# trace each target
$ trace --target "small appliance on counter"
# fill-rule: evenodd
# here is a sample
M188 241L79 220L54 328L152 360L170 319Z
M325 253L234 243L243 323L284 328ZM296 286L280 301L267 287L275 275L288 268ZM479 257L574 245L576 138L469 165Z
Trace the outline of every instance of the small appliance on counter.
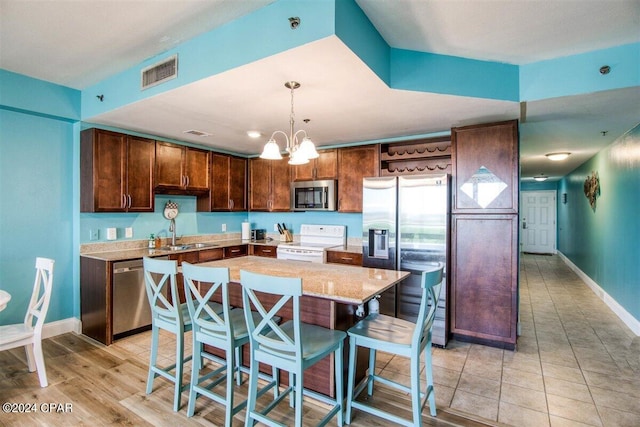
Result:
M241 239L244 240L250 240L251 236L251 232L250 228L251 224L246 221L242 223L241 228Z
M266 230L264 229L252 229L251 232L251 241L257 241L264 240L266 237Z

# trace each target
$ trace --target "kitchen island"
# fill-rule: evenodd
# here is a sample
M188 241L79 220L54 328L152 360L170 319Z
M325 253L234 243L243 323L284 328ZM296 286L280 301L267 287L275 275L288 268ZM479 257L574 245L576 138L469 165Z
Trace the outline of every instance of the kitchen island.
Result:
M300 302L302 321L332 329L345 331L357 321L355 314L357 307L409 276L408 272L343 265L307 263L251 256L207 262L199 265L229 268L231 283L229 287L229 298L231 306L242 307L242 300L240 278L240 270L282 277L302 277L303 295ZM332 354L305 372L304 383L305 387L333 397L335 392L334 362ZM365 372L368 355L366 351L359 351L356 377L361 378ZM292 318L292 310L290 302L278 313L285 321ZM266 307L270 308L276 299L265 294ZM344 361L348 361L348 344L344 343ZM246 363L249 359L248 346L245 346L243 357ZM281 373L281 381L288 384L288 375ZM344 378L347 378L348 363L344 363ZM270 373L270 368L262 370Z

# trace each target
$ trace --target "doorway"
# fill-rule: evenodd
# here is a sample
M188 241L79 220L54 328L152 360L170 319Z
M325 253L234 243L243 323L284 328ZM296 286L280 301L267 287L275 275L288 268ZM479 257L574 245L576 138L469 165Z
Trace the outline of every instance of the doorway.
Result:
M539 191L521 191L521 196L522 206L521 212L520 237L521 252L544 254L556 254L556 190L541 190Z

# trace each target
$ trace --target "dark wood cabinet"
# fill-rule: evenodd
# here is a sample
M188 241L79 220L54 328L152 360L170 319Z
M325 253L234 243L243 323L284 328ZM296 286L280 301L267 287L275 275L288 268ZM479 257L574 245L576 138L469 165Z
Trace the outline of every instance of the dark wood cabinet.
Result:
M209 194L198 198L197 205L198 211L246 211L247 165L247 159L229 155L210 152L211 164L211 182Z
M211 249L206 249L198 251L198 262L200 263L204 262L220 260L224 258L224 248L209 248Z
M517 244L518 218L514 215L454 215L453 220L452 265L450 269L452 283L450 320L453 335L475 338L492 344L514 349L516 343L518 268L518 251Z
M155 144L154 140L98 129L93 128L82 131L81 136L81 150L80 173L81 199L80 203L82 212L154 212L153 182L154 178Z
M267 160L259 158L254 158L249 160L249 210L254 211L290 211L290 167L288 163L288 157L281 160Z
M246 256L248 252L248 245L244 244L246 245L241 245L229 246L224 248L224 258L232 258Z
M362 253L356 253L340 251L335 251L327 250L327 263L336 263L349 265L362 266L363 256L362 258Z
M252 255L265 257L276 258L277 256L277 247L268 245L249 245L249 254Z
M297 165L292 167L292 181L330 180L337 179L337 149L332 149L330 150L322 150L318 151L319 157L310 161L309 163L302 165Z
M379 145L365 145L338 149L338 211L343 212L362 212L362 181L364 177L370 177L379 176L380 165L379 156Z
M157 141L156 148L155 191L160 193L171 194L203 194L209 191L210 183L209 151L170 143Z
M518 200L519 178L518 123L514 120L505 122L457 128L452 129L453 185L453 198L452 213L518 213Z
M496 123L452 129L453 183L451 266L450 324L453 335L458 339L478 342L504 348L515 349L517 339L518 299L518 216L519 171L518 164L518 121Z

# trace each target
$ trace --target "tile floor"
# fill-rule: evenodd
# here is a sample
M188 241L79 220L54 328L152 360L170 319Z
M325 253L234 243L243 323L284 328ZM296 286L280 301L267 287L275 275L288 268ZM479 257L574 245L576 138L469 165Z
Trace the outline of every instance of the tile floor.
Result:
M499 425L544 427L587 426L640 427L640 340L618 318L566 265L558 256L526 255L521 257L520 316L522 331L516 352L479 345L450 341L446 349L433 348L433 365L438 410L446 411L488 424ZM409 383L405 359L379 352L377 368L401 382ZM114 349L122 348L146 358L148 353L148 339L140 335L115 342ZM168 342L163 352L168 364L172 360L173 344Z

